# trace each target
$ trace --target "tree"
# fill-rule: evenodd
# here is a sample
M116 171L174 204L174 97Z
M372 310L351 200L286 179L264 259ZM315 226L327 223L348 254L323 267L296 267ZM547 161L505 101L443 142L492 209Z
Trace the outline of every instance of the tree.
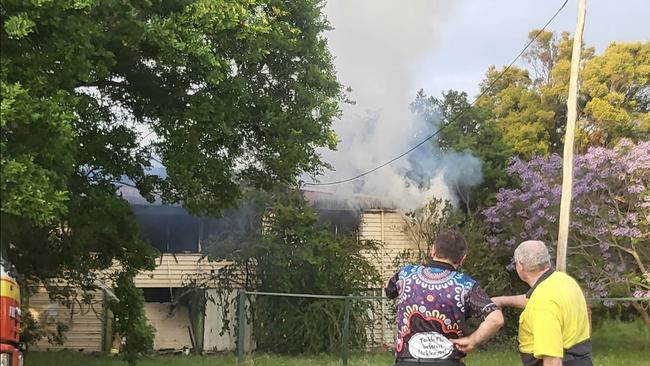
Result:
M378 253L378 244L370 241L359 241L354 236L336 235L326 228L319 227L317 214L309 205L300 192L281 188L270 195L259 195L255 200L255 208L245 215L251 229L234 240L222 240L213 242L207 249L210 258L222 260L232 263L207 281L216 280L223 289L244 288L250 291L335 295L363 295L369 286L375 286L380 280L378 271L369 260L370 256ZM344 310L344 301L327 299L291 298L268 296L257 296L253 302L252 319L257 350L272 350L281 353L319 353L332 351L341 345L341 340ZM353 302L350 323L351 345L360 348L366 346L365 338L368 322L369 302Z
M494 192L508 184L506 168L512 153L510 148L503 140L502 134L495 122L491 120L491 115L489 110L471 105L465 92L450 90L442 93L442 99L426 96L423 91L419 91L411 107L423 119L435 127L445 124L450 124L436 136L433 143L443 151L469 151L474 156L480 159L483 180L479 186L468 189L467 187L455 187L456 191L468 212L493 204L495 196Z
M550 142L551 152L558 153L562 150L567 114L567 103L573 40L568 32L562 32L559 37L554 32L534 30L529 33L529 39L534 39L535 35L539 34L529 49L524 55L524 59L535 75L534 84L540 95L544 108L554 112L553 123L549 126L548 131ZM592 58L595 52L594 47L587 47L582 44L581 59L582 66Z
M583 98L584 102L584 112L579 125L582 138L582 145L588 144L598 146L612 146L624 137L638 141L646 140L650 134L650 120L648 98L650 94L650 42L642 43L611 43L603 55L595 57L586 63L581 73Z
M650 288L648 280L650 257L650 142L646 141L635 144L629 140L621 140L617 146L611 149L601 147L589 149L586 154L577 156L574 163L574 182L569 244L569 271L577 276L587 287L591 295L596 297L615 296L629 297L647 292ZM494 234L489 240L494 247L513 248L518 242L529 239L544 240L552 249L557 240L557 224L561 191L561 176L562 158L554 154L547 158L537 157L529 161L515 160L508 171L520 180L520 188L501 190L497 196L497 203L484 212ZM650 332L650 310L648 302L631 302L632 306L640 314Z
M516 154L526 160L537 154L544 155L561 152L566 122L566 104L573 39L568 32L562 32L558 37L554 32L534 30L529 33L529 39L534 41L523 55L529 70L513 67L492 88L478 104L493 110L495 120L504 132L505 140L512 145ZM648 98L650 87L650 42L622 44L612 43L603 55L595 55L595 48L583 46L581 63L582 63L577 146L582 153L590 146L601 146L612 147L622 138L630 138L639 141L646 139L650 130L650 123ZM487 71L485 80L480 84L482 92L495 81L501 71L492 66Z
M502 132L505 143L512 147L514 155L529 158L537 154L547 155L552 151L552 146L550 130L554 124L555 112L544 106L541 96L535 87L534 82L528 71L514 66L508 70L499 69L491 65L486 74L486 78L480 85L481 93L485 92L485 96L476 102L478 106L489 109L492 113L493 117L492 121L499 127Z
M315 149L336 146L330 122L337 114L341 94L323 33L329 27L321 12L321 0L299 1L263 0L129 1L101 0L47 2L6 0L2 3L0 36L2 57L0 64L2 185L2 244L9 257L29 280L44 282L56 278L87 290L93 287L97 271L108 269L117 261L126 274L152 267L154 253L139 237L131 209L118 193L120 184L135 185L143 196L151 200L156 196L169 203L182 203L191 213L217 216L222 208L234 205L241 194L241 185L268 188L272 182L292 182L300 172L316 173L324 166ZM148 172L154 158L167 168L166 178Z

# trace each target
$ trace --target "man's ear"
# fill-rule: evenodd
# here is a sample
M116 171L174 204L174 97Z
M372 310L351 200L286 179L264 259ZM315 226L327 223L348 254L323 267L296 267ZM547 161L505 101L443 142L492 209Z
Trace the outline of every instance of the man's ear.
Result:
M466 259L468 254L466 253L462 258L458 264L459 266L463 264Z
M520 262L516 261L515 262L515 266L516 270L520 273L523 273L524 271L523 265Z

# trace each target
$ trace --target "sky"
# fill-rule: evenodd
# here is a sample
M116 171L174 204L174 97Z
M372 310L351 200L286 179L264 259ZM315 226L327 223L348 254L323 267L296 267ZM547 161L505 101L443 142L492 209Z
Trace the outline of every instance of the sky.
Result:
M478 87L489 65L508 65L527 43L529 31L541 28L552 16L565 0L329 0L324 11L334 29L326 34L340 82L353 89L348 97L357 103L342 105L343 116L332 125L340 140L336 151L320 150L321 155L333 168L318 178L321 183L334 182L357 176L405 152L436 130L440 121L423 121L410 111L409 106L419 89L439 98L442 91L450 89L466 91L472 100L478 92ZM456 203L455 186L476 184L482 180L480 162L472 156L443 151L432 144L425 144L407 156L367 176L340 184L320 186L329 191L367 194L402 202L406 208L419 205L433 195ZM650 1L634 1L588 0L584 41L601 53L610 42L649 40L650 28L645 17L650 14ZM547 29L558 32L567 31L574 33L577 14L577 0L571 0ZM411 181L409 177L419 177L417 182Z
M354 43L358 35L363 33L363 29L344 28L345 37L336 34L341 31L337 27L351 17L364 19L371 11L354 14L336 11L344 3L355 3L370 7L388 3L398 4L385 20L376 18L371 21L388 26L398 18L413 17L407 9L428 10L430 14L419 14L418 20L430 20L429 33L422 37L423 57L412 60L413 94L422 87L428 94L439 96L442 90L455 89L467 91L470 96L476 95L479 83L489 65L505 65L526 45L528 31L542 26L562 4L563 0L452 0L423 0L431 6L425 8L420 0L330 0L325 10L329 20L336 29L329 36L334 43L333 48L337 66L345 72L349 61L354 55L344 55L337 51L354 52L354 46L342 47L339 37L345 38L347 43ZM595 46L597 54L602 53L609 43L615 41L650 41L650 0L588 0L584 39L586 45ZM577 14L577 0L571 0L548 29L559 32L564 31L574 33ZM344 74L341 81L355 89L361 87ZM408 33L408 29L394 29L395 32ZM373 72L372 68L362 69L356 72ZM422 28L422 24L411 26ZM394 47L387 43L385 47Z

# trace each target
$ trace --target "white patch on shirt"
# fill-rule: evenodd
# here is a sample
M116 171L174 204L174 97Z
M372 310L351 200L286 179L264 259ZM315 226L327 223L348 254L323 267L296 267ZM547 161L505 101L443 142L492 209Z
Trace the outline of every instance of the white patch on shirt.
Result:
M439 333L435 332L427 332L423 333L417 333L411 337L408 343L408 352L415 358L444 359L448 358L452 354L454 347L453 343L448 339Z

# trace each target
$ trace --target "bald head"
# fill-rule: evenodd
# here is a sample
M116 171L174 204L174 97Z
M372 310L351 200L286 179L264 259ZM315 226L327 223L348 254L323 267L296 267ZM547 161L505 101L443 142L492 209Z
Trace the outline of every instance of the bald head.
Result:
M541 241L524 241L516 249L514 253L514 261L520 263L526 272L536 272L544 270L550 267L550 256L547 246Z

